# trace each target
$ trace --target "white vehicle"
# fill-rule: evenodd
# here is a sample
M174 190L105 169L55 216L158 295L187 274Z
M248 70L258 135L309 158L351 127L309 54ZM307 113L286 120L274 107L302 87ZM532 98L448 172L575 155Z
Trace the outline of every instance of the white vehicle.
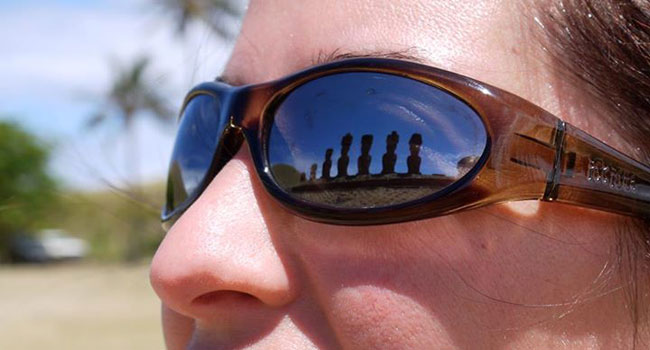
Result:
M25 235L17 236L13 239L11 248L13 259L17 261L36 262L61 261L61 260L80 259L86 256L88 251L88 245L85 240L71 236L63 230L57 229L40 230L36 236L30 237Z

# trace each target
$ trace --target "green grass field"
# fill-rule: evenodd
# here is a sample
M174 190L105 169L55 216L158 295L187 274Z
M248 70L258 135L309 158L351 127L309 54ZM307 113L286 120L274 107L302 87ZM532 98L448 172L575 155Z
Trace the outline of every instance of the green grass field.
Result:
M47 349L51 350L156 349L164 349L159 317L160 303L148 283L148 265L129 266L121 265L105 266L99 265L66 264L50 266L0 266L0 349L25 350Z

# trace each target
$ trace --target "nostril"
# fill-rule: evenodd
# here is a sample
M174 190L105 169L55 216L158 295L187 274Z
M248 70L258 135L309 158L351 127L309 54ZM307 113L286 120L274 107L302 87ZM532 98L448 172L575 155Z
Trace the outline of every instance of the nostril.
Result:
M203 305L226 304L234 303L241 304L253 304L258 303L261 301L250 294L242 292L230 290L222 290L220 291L215 291L203 294L195 298L192 302L192 304L198 306Z

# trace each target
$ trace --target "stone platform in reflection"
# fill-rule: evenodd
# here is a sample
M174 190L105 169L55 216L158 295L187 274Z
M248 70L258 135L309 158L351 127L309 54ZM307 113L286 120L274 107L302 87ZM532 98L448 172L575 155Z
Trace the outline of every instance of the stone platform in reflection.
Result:
M340 177L328 179L316 179L304 181L288 189L291 194L310 202L346 208L365 208L380 207L404 203L419 199L433 194L446 187L453 182L455 178L439 175L401 174L387 174L385 175L363 175Z

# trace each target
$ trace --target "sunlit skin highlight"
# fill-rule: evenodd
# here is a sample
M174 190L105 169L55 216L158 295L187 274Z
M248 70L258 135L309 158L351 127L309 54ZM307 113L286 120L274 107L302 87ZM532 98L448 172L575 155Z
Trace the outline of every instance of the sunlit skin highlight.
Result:
M164 336L169 349L333 349L629 349L632 329L614 262L616 230L621 220L615 215L568 206L536 202L514 202L417 222L369 227L345 227L315 223L292 215L271 199L257 179L248 149L244 146L167 234L152 263L151 283L162 301ZM541 44L529 35L535 22L513 1L434 2L421 0L327 1L253 0L224 77L234 83L244 84L270 81L309 66L323 57L341 53L370 54L405 52L430 65L466 75L519 95L608 142L617 143L582 116L599 116L594 104L580 104L578 108L566 108L566 101L579 100L578 92L571 90L549 71Z

